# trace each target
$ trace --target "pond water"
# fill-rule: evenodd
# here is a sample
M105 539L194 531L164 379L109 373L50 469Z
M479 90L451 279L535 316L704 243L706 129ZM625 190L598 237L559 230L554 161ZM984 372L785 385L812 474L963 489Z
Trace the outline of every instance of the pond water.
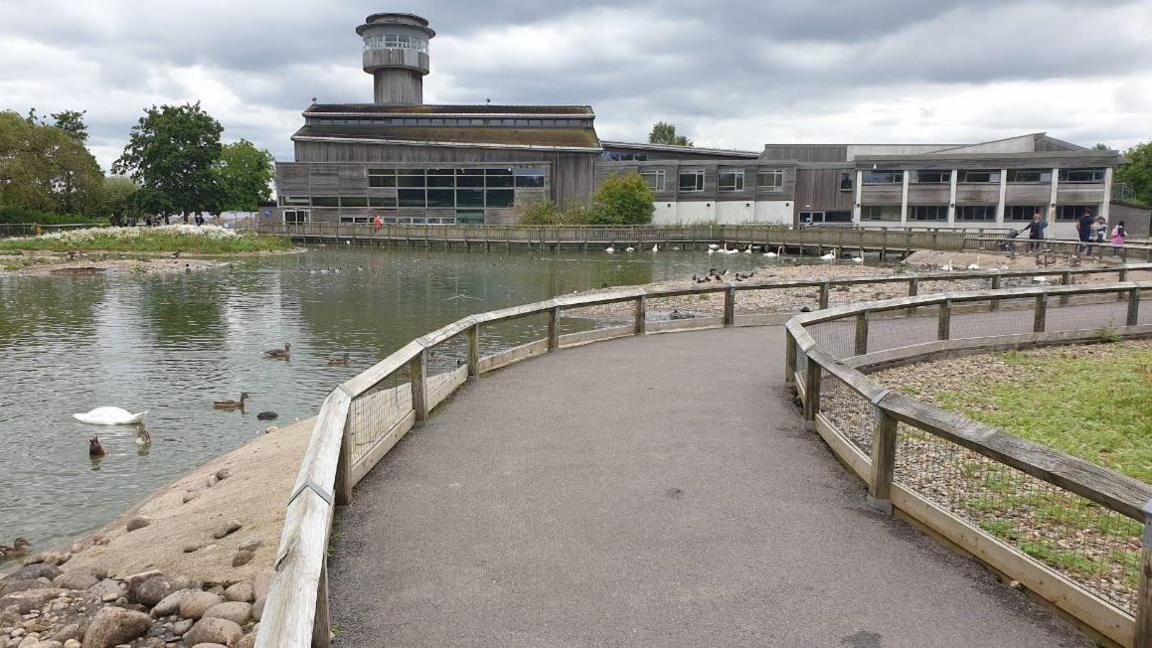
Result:
M154 490L193 468L260 435L269 423L257 420L258 411L275 410L280 426L311 416L331 389L416 337L466 315L586 289L682 278L714 267L745 271L759 265L759 255L710 256L686 252L653 254L456 252L322 247L300 254L237 262L226 267L189 274L165 275L128 273L81 277L0 277L0 503L0 545L27 536L36 552L65 542L105 524ZM71 414L106 405L147 412L147 426L154 442L147 451L138 451L133 427L93 427L74 420ZM485 346L511 346L528 333L506 326L487 335ZM238 399L241 390L251 393L246 413L213 410L211 400ZM294 345L290 363L264 359L261 352L287 343ZM99 461L89 460L87 438L98 434L108 455ZM349 352L351 366L328 366L328 360Z

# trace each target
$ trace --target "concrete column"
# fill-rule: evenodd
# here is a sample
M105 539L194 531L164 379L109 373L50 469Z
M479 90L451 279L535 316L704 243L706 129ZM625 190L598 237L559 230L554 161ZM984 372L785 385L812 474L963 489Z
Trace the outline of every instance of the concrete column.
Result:
M1001 176L1000 181L998 203L996 213L996 224L1001 226L1004 222L1007 185L1007 169L1000 169Z
M905 170L903 175L901 213L901 224L906 227L908 220L908 208L909 194L910 176L913 171Z
M1104 188L1104 194L1103 199L1097 214L1102 217L1107 221L1109 217L1111 197L1113 181L1113 170L1112 166L1105 169Z
M862 170L857 170L855 176L855 178L853 212L853 222L859 225L861 217L862 191Z
M955 223L957 191L958 175L958 170L954 168L951 172L950 185L950 192L948 214L948 221L949 225L954 225Z
M1047 238L1055 237L1054 230L1056 219L1056 211L1055 206L1057 202L1059 168L1054 168L1051 173L1052 177L1050 191L1050 198L1047 213L1047 221L1050 229L1046 234Z

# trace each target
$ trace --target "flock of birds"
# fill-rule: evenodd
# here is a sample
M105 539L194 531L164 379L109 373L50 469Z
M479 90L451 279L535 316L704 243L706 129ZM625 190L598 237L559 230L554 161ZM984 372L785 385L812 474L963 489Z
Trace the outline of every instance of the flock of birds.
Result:
M693 275L691 280L698 284L707 283L713 281L721 282L725 281L729 272L727 269L718 272L716 268L710 268L707 274L701 275ZM755 274L754 270L747 273L736 272L733 276L734 280L739 282L753 278Z
M722 244L709 244L706 251L708 255L719 254L733 255L742 253L748 255L755 254L757 245L750 243L742 250L735 248L730 248L726 242ZM761 256L768 258L776 258L784 256L784 246L780 246L773 251L764 246L760 246ZM821 255L820 259L826 261L833 261L841 257L839 247L837 250ZM863 249L855 256L847 256L851 261L862 264L864 262ZM603 250L608 254L614 254L618 250L611 244ZM636 251L636 247L628 246L622 250L627 253L632 253ZM660 251L657 243L649 250L654 253ZM673 247L672 250L677 251L680 247Z
M120 407L102 406L83 413L73 414L73 418L85 424L105 426L135 426L137 431L136 445L142 448L150 446L152 441L150 434L144 425L144 418L148 411L133 413ZM239 411L244 414L250 394L244 390L238 399L213 401L213 409L225 411ZM291 357L292 347L287 341L283 347L264 351L263 356L268 359L289 361ZM89 439L89 456L98 458L105 456L107 452L101 443L97 435ZM328 366L347 366L351 363L350 354L344 353L339 357L328 359ZM257 413L257 419L263 421L277 420L279 414L271 410ZM4 549L4 545L0 545L0 550Z

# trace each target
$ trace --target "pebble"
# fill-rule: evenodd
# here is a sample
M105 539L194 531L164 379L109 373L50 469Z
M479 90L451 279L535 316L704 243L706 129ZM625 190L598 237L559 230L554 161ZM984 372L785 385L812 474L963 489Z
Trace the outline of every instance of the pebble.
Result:
M215 472L215 477L220 481L224 480L231 476L231 471L227 468L221 468Z
M186 597L195 591L187 588L172 592L166 596L154 606L151 612L152 616L156 618L168 616L175 614L179 612L181 604Z
M143 516L136 516L129 520L126 526L127 531L131 532L150 525L152 521L150 518Z
M234 521L230 521L219 527L212 534L213 538L220 539L225 537L233 533L241 528L241 524Z
M277 426L269 426L264 430L265 434L268 434L273 433L279 431L279 427Z
M106 648L132 640L142 636L147 633L151 626L151 620L148 615L140 612L112 606L108 606L100 609L91 621L85 634L82 644L94 648Z
M242 627L234 622L223 618L211 617L205 617L196 622L184 637L186 645L195 646L202 643L215 643L230 646L235 645L243 635Z
M172 632L178 636L182 636L188 632L196 621L189 619L182 619L172 625Z
M210 617L227 619L241 625L247 623L251 617L252 605L246 602L232 601L217 604L211 607L204 612L204 618L210 618Z
M200 619L206 610L213 606L224 601L221 596L207 592L192 592L184 597L179 606L179 612L182 617L192 619Z
M263 541L259 539L255 538L247 541L240 545L239 544L238 550L251 551L255 552L263 543Z
M253 552L241 550L234 555L231 563L233 567L237 567L242 566L250 562L254 556Z
M254 590L253 585L249 582L244 581L233 584L225 590L225 598L231 601L252 602L254 598Z
M188 492L183 495L182 499L182 503L187 503L199 497L199 492Z
M199 542L191 542L184 545L182 549L183 553L192 553L198 551L202 546Z

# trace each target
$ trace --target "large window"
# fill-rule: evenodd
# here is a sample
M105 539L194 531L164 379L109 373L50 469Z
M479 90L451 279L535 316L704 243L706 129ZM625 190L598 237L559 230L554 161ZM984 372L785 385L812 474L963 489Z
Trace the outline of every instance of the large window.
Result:
M1078 169L1059 169L1059 182L1080 183L1104 182L1105 168L1082 168Z
M1034 213L1040 213L1042 217L1046 215L1046 210L1044 206L1030 205L1009 205L1005 207L1005 221L1032 221Z
M911 179L912 181L919 184L947 184L951 182L952 170L916 170Z
M375 169L369 168L367 172L370 187L393 187L397 186L396 173L396 169Z
M718 175L718 185L719 191L729 192L744 191L744 185L745 173L743 169L721 169Z
M703 169L696 169L692 170L682 170L679 174L679 191L684 192L701 192L704 188L704 175L705 173Z
M411 49L421 52L427 52L428 46L428 40L414 36L395 34L380 35L364 37L364 49Z
M515 180L515 186L518 188L544 188L546 173L544 168L518 168L514 170Z
M852 211L802 211L799 213L800 223L805 224L817 225L824 224L850 224L852 221Z
M606 159L614 161L647 161L647 153L618 152L606 151L603 155Z
M868 205L861 208L861 220L874 221L901 221L901 206L895 205Z
M1000 183L1000 170L960 170L958 174L958 183Z
M369 178L383 178L392 183L371 186L398 186L396 197L383 196L379 197L353 198L355 205L347 204L348 198L340 199L343 206L363 206L376 207L435 208L460 208L468 210L512 207L515 203L515 188L543 188L546 184L546 169L538 167L519 168L429 168L369 169Z
M947 221L948 213L948 205L917 205L909 207L909 220L920 221Z
M300 197L296 197L280 196L280 204L283 206L309 206L311 203L310 198L306 196Z
M849 171L841 172L840 185L840 191L853 191L854 185L855 172Z
M1051 183L1051 170L1039 169L1009 169L1007 172L1007 183Z
M339 197L312 197L312 207L339 207Z
M1078 205L1058 205L1056 209L1056 221L1075 222L1086 212L1091 213L1094 217L1094 205L1089 205L1082 204Z
M655 170L651 171L642 171L640 174L649 188L658 193L666 191L666 175L664 170Z
M956 221L994 221L996 214L996 205L964 205L956 207Z
M903 171L899 170L894 170L878 171L872 170L863 172L862 183L866 185L898 184L903 182Z
M775 192L783 190L784 176L784 171L779 168L774 170L759 170L757 173L757 187L763 191Z
M288 224L305 223L309 222L310 218L310 210L287 210L283 212L284 222Z

